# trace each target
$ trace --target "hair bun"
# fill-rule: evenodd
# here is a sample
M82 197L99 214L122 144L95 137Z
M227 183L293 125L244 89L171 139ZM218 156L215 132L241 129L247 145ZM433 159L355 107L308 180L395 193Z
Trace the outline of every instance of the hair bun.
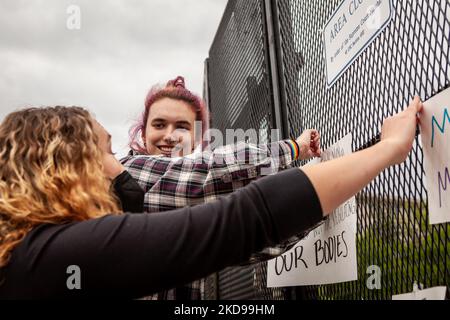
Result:
M176 79L172 80L171 80L167 83L167 87L172 87L176 88L180 87L184 89L185 89L185 81L183 77L182 76L178 76Z

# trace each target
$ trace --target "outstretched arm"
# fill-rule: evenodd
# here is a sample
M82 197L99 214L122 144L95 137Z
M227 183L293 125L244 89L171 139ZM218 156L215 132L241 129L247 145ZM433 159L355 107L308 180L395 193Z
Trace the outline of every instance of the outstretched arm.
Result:
M382 171L388 167L403 162L411 150L415 136L417 120L418 122L417 114L422 111L423 105L417 96L406 110L396 115L385 120L382 127L381 141L374 146L356 153L331 161L308 167L302 168L313 184L318 195L323 210L325 214L330 213L341 204L358 192L369 183Z

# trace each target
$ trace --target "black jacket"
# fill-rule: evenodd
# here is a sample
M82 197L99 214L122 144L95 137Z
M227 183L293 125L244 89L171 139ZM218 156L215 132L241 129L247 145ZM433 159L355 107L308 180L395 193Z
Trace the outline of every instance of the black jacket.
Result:
M256 252L267 246L272 245L313 226L322 220L322 212L318 198L311 183L304 173L295 168L259 180L236 192L215 202L163 213L110 215L97 219L60 225L42 225L32 230L13 251L10 262L4 269L4 282L0 287L0 299L33 298L55 298L116 297L137 298L198 279L221 269L247 260L251 253ZM73 266L79 269L80 289L73 289L68 285L74 275ZM125 196L130 200L140 198L139 192L132 191ZM126 185L129 178L125 172L117 181ZM134 207L123 201L124 209L134 211Z

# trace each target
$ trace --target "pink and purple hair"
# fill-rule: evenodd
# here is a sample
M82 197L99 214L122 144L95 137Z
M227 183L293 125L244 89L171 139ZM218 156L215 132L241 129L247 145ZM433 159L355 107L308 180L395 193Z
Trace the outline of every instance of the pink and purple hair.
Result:
M171 80L163 87L157 85L152 87L148 93L145 102L145 109L137 123L131 127L129 132L130 136L130 140L129 145L131 149L141 154L148 154L147 150L141 140L145 141L146 129L150 108L155 102L164 98L169 98L186 102L191 106L196 115L196 121L201 121L202 127L201 135L202 139L209 128L209 114L204 102L200 97L185 88L185 82L183 77L179 76L175 79ZM195 141L195 146L199 145L203 141Z

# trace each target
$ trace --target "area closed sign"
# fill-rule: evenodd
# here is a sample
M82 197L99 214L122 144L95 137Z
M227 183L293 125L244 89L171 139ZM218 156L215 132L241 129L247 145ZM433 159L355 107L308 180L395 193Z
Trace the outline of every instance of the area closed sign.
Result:
M328 21L323 29L323 36L326 64L327 86L331 87L364 50L367 48L392 20L393 12L392 0L344 0Z

